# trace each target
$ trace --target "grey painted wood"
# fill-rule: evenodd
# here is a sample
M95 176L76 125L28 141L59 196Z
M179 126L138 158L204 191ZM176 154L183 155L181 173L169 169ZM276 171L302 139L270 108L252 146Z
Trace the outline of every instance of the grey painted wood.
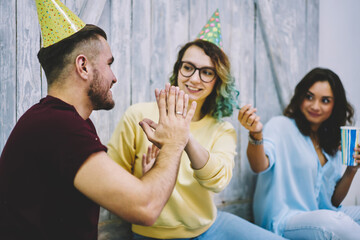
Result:
M90 3L93 1L91 0L75 0L77 1L71 0L65 0L63 1L62 1L70 10L78 16L81 16L81 10L86 7L84 6L87 5L88 1ZM84 20L86 19L80 18Z
M254 97L253 92L254 86L253 82L254 76L254 18L254 4L252 0L239 0L231 2L233 3L223 10L230 15L223 15L221 21L223 26L225 24L223 32L224 38L224 49L230 58L232 66L232 72L236 82L236 85L240 91L239 100L240 108L242 103L251 102ZM233 178L227 188L219 194L217 201L218 205L225 203L225 205L234 204L238 201L246 202L250 202L253 193L254 177L251 171L246 157L247 137L247 131L238 124L237 119L238 110L235 110L233 115L230 119L238 134L238 139L237 150L238 154L235 159L235 167L233 173ZM251 219L253 216L245 214L247 219ZM231 28L226 28L227 24Z
M41 85L40 68L37 59L37 55L40 45L40 41L39 26L37 16L36 7L32 1L19 1L17 5L17 12L23 14L16 14L17 18L17 38L16 45L17 43L16 57L17 61L16 66L17 100L17 119L30 107L35 103L37 103L41 97Z
M103 27L108 34L109 43L115 60L112 66L112 70L117 78L117 83L113 85L112 92L115 103L115 108L111 111L95 111L91 116L98 130L98 133L103 143L106 144L123 113L130 104L131 98L131 37L131 1L107 1L102 17L99 22L99 26Z
M257 1L258 13L257 19L259 32L258 37L256 66L258 71L256 81L257 105L259 109L260 116L266 121L275 114L280 114L288 103L293 92L294 87L303 75L311 68L316 66L317 60L314 54L308 52L307 46L312 45L311 51L315 51L313 47L317 47L317 42L313 40L318 39L318 33L315 26L308 28L308 5L297 1L285 1L280 3L279 1ZM316 7L317 1L313 1L310 11L313 19L313 25L318 25L314 18L318 17L318 11L314 11L314 4Z
M301 75L299 75L295 78L299 80L309 71L315 66L318 66L319 58L319 4L319 0L315 0L311 1L306 1L307 4L305 20L306 26L306 37L307 41L304 50L306 52L305 59L307 60L307 64L304 69L301 69Z
M145 101L154 101L154 88L162 88L169 78L180 47L189 41L194 40L201 29L214 11L219 7L224 49L232 62L232 72L235 78L237 87L240 91L239 104L251 103L258 108L258 112L264 122L275 115L281 114L283 108L287 103L295 85L306 72L317 65L319 0L298 1L280 0L275 1L261 0L130 0L67 0L63 2L74 12L87 19L88 23L96 23L106 31L115 60L112 68L117 78L117 83L113 86L112 91L116 104L112 111L95 111L91 116L103 143L107 143L113 131L125 110L132 104ZM34 0L18 1L0 1L0 50L0 149L1 151L11 130L20 116L32 105L45 95L47 88L45 76L41 70L36 55L40 47L40 31ZM215 195L215 200L219 208L235 213L247 219L252 220L251 204L255 181L255 176L251 171L246 158L247 132L237 124L237 109L233 116L227 119L234 125L238 134L237 153L232 181L224 191ZM100 239L116 239L116 237L129 235L129 226L102 208L99 227L100 231Z
M210 17L208 13L207 4L208 6L207 1L203 0L190 0L189 3L188 9L189 15L188 24L189 22L188 35L188 41L194 40L202 29L202 28L207 22L207 21ZM215 11L216 10L214 6L213 11ZM220 17L220 22L221 20L221 15Z
M94 25L98 24L99 21L103 13L103 10L107 1L105 0L86 0L88 1L84 1L80 10L79 15L82 20L87 23L96 24ZM77 3L82 1L76 1Z
M11 131L16 122L16 114L17 110L16 103L16 66L16 1L1 1L0 4L0 151L2 150Z
M131 78L135 80L130 82L130 104L151 100L154 93L149 89L154 89L151 83L151 78L150 74L151 70L152 46L151 41L153 36L151 16L151 1L134 0L132 8L132 27L131 31L132 33L130 45L131 47ZM126 79L122 79L122 81L126 81ZM161 86L155 86L159 88Z
M188 40L188 25L186 24L188 21L188 14L187 1L174 1L161 0L157 1L153 1L151 8L152 9L151 18L152 23L151 28L152 35L151 36L151 50L150 85L151 99L155 99L153 93L154 89L163 87L168 80L172 70L173 64L175 63L177 51L179 46L185 44Z

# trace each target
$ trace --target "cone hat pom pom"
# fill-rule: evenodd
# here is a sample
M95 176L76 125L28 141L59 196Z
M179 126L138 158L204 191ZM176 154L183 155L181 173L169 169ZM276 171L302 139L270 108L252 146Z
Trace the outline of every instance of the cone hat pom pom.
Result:
M219 15L219 10L217 9L213 14L201 31L198 35L197 37L198 39L202 39L210 42L216 45L220 48L224 48L222 47L223 43L222 42L221 27Z
M39 22L41 27L42 43L43 47L45 48L54 44L72 35L82 29L86 24L77 16L62 3L58 0L36 0L36 4Z

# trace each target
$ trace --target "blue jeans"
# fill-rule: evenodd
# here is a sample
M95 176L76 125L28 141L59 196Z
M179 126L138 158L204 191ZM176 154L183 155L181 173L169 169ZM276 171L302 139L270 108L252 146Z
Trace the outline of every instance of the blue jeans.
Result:
M348 239L360 239L360 206L356 206L352 207L343 207L340 211L324 210L319 210L301 213L294 216L287 220L283 235L285 237L291 239L314 239L318 240L327 239L337 240Z
M239 217L229 213L221 211L219 211L216 219L212 226L205 232L198 236L193 238L176 238L179 240L188 240L192 239L197 240L234 240L238 239L245 240L260 240L264 239L268 240L275 239L283 239L283 238L271 232L257 226ZM154 238L150 238L133 233L133 240L157 240Z

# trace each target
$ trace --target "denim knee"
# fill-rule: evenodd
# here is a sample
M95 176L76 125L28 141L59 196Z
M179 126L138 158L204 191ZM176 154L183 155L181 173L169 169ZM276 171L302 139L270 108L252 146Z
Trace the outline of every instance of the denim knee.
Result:
M286 223L284 231L284 237L292 239L352 239L356 236L360 236L360 226L355 222L348 216L342 212L338 212L329 210L316 210L318 211L305 212L294 216L289 219Z

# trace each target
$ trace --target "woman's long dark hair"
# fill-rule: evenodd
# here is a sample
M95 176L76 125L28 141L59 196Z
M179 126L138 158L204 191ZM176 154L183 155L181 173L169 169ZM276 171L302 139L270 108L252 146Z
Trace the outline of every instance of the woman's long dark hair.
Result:
M310 87L315 83L319 81L326 81L330 84L334 97L334 106L330 117L322 123L317 132L319 140L320 147L325 150L328 154L333 155L337 152L341 140L340 131L340 126L344 126L347 122L352 125L354 112L353 108L347 100L344 88L338 75L329 69L319 68L315 68L303 77L303 78L296 86L294 95L291 100L289 105L285 109L283 114L288 117L294 119L301 133L309 137L311 132L310 124L301 111L300 107Z

